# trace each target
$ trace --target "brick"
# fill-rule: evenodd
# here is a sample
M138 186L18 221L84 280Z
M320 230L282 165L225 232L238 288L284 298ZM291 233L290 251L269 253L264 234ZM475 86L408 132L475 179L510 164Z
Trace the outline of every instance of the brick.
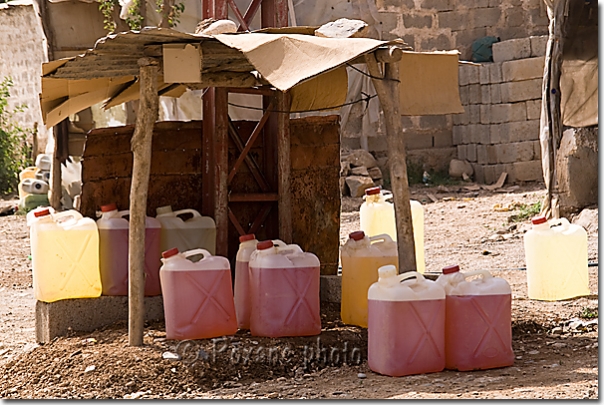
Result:
M473 84L468 86L469 94L469 100L468 100L470 104L480 104L481 102L481 86L478 84Z
M512 122L507 124L507 131L509 135L509 142L517 142L539 140L540 120L531 120L529 121L524 121Z
M413 0L377 0L376 2L376 6L380 9L384 9L390 7L403 7L407 9L413 9L415 5Z
M497 104L501 103L501 86L498 82L498 84L491 84L490 86L490 90L491 104Z
M480 130L479 139L478 143L485 145L489 145L491 143L490 136L491 128L490 130L490 125L482 125Z
M489 7L489 0L464 0L463 3L467 8L484 8Z
M450 11L438 13L438 28L449 28L453 31L459 31L468 29L473 27L469 26L470 20L468 12L464 11L459 11Z
M522 101L540 99L542 94L542 79L533 79L514 82L505 82L501 84L501 99L503 103L506 103Z
M528 80L538 78L543 78L544 70L545 57L536 57L534 58L529 58L503 62L502 65L502 73L504 82Z
M453 127L452 134L452 140L454 145L459 145L463 144L463 133L465 126L459 125L457 125Z
M496 146L497 159L498 163L512 163L520 161L528 161L533 160L534 156L534 150L533 146L531 142L516 142L512 143L509 143L497 145Z
M484 164L488 163L486 145L477 145L476 148L477 163L482 164Z
M469 106L465 106L464 109L464 113L458 114L453 114L453 124L456 125L466 125L470 123L470 119L469 118L470 116L468 110L469 110Z
M494 62L490 64L489 65L489 80L491 84L497 83L501 83L503 80L501 67L502 69L502 64L499 62Z
M543 174L542 169L541 160L532 160L534 161L521 162L517 162L513 163L515 175L517 181L543 181Z
M508 103L504 104L495 104L491 106L490 111L490 123L503 123L519 121L526 121L526 107L524 103L515 103L511 104Z
M504 23L506 27L521 27L525 23L524 18L524 9L517 7L512 7L505 10L504 15Z
M457 145L457 153L458 159L462 160L466 160L466 153L467 145Z
M485 8L475 9L471 11L472 28L485 27L492 27L497 25L501 16L501 9L497 7L490 7L489 8Z
M483 132L483 128L487 127L486 128L486 130L488 130L488 126L479 124L475 124L473 128L471 128L471 142L475 144L476 144L480 143L481 137L481 133Z
M404 35L400 37L402 38L401 39L413 49L417 48L416 47L415 42L415 36L413 35Z
M484 85L481 85L481 103L484 104L490 105L491 103L490 85L486 84L482 84Z
M380 136L370 136L367 138L368 146L369 150L374 152L381 151L388 151L387 138L386 136L382 135Z
M508 126L509 124L490 124L490 140L492 144L508 143L510 138L510 134Z
M514 39L498 42L493 44L493 58L494 62L502 62L506 61L526 58L530 57L531 51L529 38L524 38Z
M476 39L481 38L487 35L487 30L484 26L479 28L469 29L461 31L454 32L455 46L458 48L462 46L469 47ZM472 58L468 57L462 59L469 60Z
M467 110L469 111L469 123L472 124L477 124L481 123L481 114L480 105L472 104L471 104L467 106Z
M426 133L418 131L407 131L405 134L405 141L407 149L417 149L432 148L432 136Z
M479 83L479 66L467 64L460 64L458 69L459 75L459 85L462 86Z
M480 119L482 124L490 124L491 122L491 107L493 107L489 104L482 104L484 105L480 105Z
M486 145L487 159L488 164L493 164L497 163L497 149L495 145Z
M535 7L537 8L527 9L528 18L533 25L536 26L546 26L549 24L549 20L546 13L539 7Z
M548 39L548 35L543 35L541 36L530 36L529 39L530 41L531 57L536 57L545 56L546 54L547 43Z
M479 68L479 83L482 85L486 84L490 84L490 73L489 66L490 68L490 63L482 63Z
M478 146L475 144L468 144L470 145L466 145L466 159L471 162L476 162L477 160L476 147Z
M471 124L466 126L465 127L465 131L464 129L462 137L463 141L463 144L471 144L473 141L473 132L475 129L475 125L477 124Z
M403 23L405 28L430 28L432 25L433 16L429 15L421 15L403 14Z
M501 165L486 165L488 166L484 166L484 174L485 180L483 181L487 184L491 184L495 183L498 179L500 175L503 170L503 166Z
M540 119L541 113L541 100L527 100L526 103L527 115L527 119L530 120Z
M446 115L428 115L424 116L420 116L419 121L419 125L421 129L428 129L441 128L446 127L448 123Z
M541 146L540 141L532 141L533 143L534 153L535 159L541 159Z
M453 143L452 130L445 130L437 133L433 135L433 147L437 148L448 147L455 145Z
M450 11L455 9L456 2L452 0L424 0L421 4L421 9L434 9L439 12L444 11ZM411 1L413 0L406 0Z

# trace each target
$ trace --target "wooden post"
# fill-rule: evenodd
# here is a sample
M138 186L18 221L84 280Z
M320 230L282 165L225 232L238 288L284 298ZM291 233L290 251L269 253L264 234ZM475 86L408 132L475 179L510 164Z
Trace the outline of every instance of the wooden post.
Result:
M289 94L279 91L276 92L277 136L277 153L278 175L278 191L279 197L278 204L279 226L279 238L287 243L292 243L291 191L290 187L291 181L291 166L289 114L281 111L289 111Z
M138 62L140 69L140 104L134 133L131 142L131 149L133 153L133 164L130 197L129 266L129 342L130 346L141 346L143 342L144 320L145 311L144 300L145 278L145 227L149 178L150 172L153 128L158 116L158 89L157 85L158 61L148 58L141 58Z
M395 212L397 235L399 269L400 273L417 270L415 253L415 249L408 183L406 160L406 152L399 108L399 66L395 56L389 62L385 63L384 75L381 74L375 53L365 54L365 60L384 113L387 136L388 154L388 161ZM382 54L381 59L386 58Z
M215 188L214 192L215 198L214 218L217 230L216 237L216 254L222 256L228 256L228 229L229 225L228 206L228 176L229 172L228 155L228 112L227 108L228 98L228 94L226 88L215 88L215 108L213 135L214 149L215 156L214 164Z

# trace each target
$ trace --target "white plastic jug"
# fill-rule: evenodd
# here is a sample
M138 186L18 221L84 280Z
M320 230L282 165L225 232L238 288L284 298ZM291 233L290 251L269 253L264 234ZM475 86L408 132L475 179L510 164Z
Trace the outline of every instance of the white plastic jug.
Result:
M233 292L229 259L219 256L214 256L204 249L196 249L185 252L179 253L177 247L163 253L160 275L163 298L166 332L166 339L204 339L236 334L237 330L237 323L233 298ZM196 262L187 259L197 255L203 255L202 259Z
M420 272L408 272L398 275L396 267L391 264L379 268L379 280L368 289L368 365L372 371L389 376L401 376L443 371L445 365L445 290L433 281L425 279Z
M47 194L49 189L49 185L46 181L35 179L30 178L26 178L21 181L21 186L23 191L28 194Z
M36 159L35 166L39 168L40 170L45 171L51 171L52 155L48 154L41 154L36 157Z
M382 266L389 264L398 266L398 259L397 244L386 234L369 237L362 231L351 232L348 240L341 248L342 277L341 282L341 318L344 323L363 327L367 327L367 293L370 286L378 280L378 269Z
M128 278L129 260L128 256L129 246L129 221L123 217L131 215L129 210L118 211L116 204L113 203L101 206L102 217L97 220L97 226L99 230L100 262L100 270L103 289L103 295L113 296L128 295ZM161 265L160 237L161 225L157 219L150 217L146 217L145 234L145 296L152 296L161 295L159 276L159 269Z
M252 253L256 250L256 246L258 242L254 234L247 234L239 237L240 245L236 257L234 288L234 298L238 327L241 329L250 329L250 315L251 307L249 277L249 261Z
M551 301L561 300L590 294L589 284L588 263L587 233L583 227L571 223L565 218L554 219L547 221L545 217L541 216L532 219L533 227L524 234L524 243L527 277L528 297L531 299Z
M47 302L52 302L64 299L77 298L88 298L100 296L102 291L99 267L99 244L98 231L95 221L90 218L84 218L79 212L72 210L51 214L49 209L36 211L33 215L36 219L31 221L31 245L34 295L37 300Z
M314 254L303 251L297 244L283 245L269 241L258 242L256 249L251 255L249 265L251 303L250 330L253 336L277 337L292 336L309 336L321 334L320 303L320 261Z
M369 236L373 236L383 234L388 234L395 242L397 239L396 223L395 216L394 205L387 200L392 198L392 193L388 191L383 190L379 187L373 187L365 190L364 201L360 208L360 228ZM414 200L410 200L412 223L417 267L417 271L424 273L425 269L424 234L424 209L420 202Z
M492 276L490 272L485 270L463 273L459 272L459 266L455 265L443 268L443 274L435 281L445 289L446 296L445 348L447 369L463 371L489 369L510 366L514 363L514 353L512 347L512 309L511 305L512 297L511 288L507 281L502 278ZM481 277L467 281L474 276Z
M178 248L180 252L200 248L205 249L215 255L216 239L216 227L215 222L211 217L203 216L197 211L193 209L185 209L176 211L172 211L171 206L165 206L156 208L156 217L160 222L162 227L160 247L161 251L165 251L174 247ZM179 217L190 213L194 217L184 220Z

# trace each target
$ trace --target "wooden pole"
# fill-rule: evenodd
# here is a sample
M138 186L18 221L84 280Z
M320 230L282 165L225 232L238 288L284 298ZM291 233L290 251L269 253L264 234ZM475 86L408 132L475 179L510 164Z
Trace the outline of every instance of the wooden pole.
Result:
M134 346L141 346L143 342L144 320L145 311L144 300L145 278L145 229L148 189L151 161L151 154L153 127L158 115L158 90L156 77L158 72L158 62L149 58L141 58L138 62L140 69L140 104L134 133L131 142L131 149L133 153L133 164L130 197L129 261L129 345Z
M393 60L385 64L383 77L375 55L371 53L364 56L365 60L384 113L388 148L388 161L395 212L397 235L399 269L400 273L417 270L414 243L413 230L408 183L406 160L406 152L399 108L399 66L393 54Z
M279 238L287 243L292 243L292 240L291 191L290 187L291 183L291 166L289 114L281 111L289 111L289 94L279 91L276 92L277 128L277 153L278 175L278 191L279 197L278 204L279 226Z

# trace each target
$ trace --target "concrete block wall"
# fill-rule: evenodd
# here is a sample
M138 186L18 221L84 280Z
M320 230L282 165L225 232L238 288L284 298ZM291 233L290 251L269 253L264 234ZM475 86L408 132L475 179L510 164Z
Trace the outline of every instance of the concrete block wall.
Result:
M12 79L14 85L10 90L9 107L11 111L15 106L22 105L27 106L24 111L15 115L14 118L22 128L37 128L38 134L38 150L43 153L48 137L48 132L43 124L40 107L39 96L41 89L42 63L48 61L46 43L37 11L33 5L21 3L9 4L0 4L0 37L2 41L0 48L0 81L9 75ZM30 145L33 140L29 139Z
M459 71L460 97L466 113L453 116L453 142L457 149L457 158L469 160L474 168L476 182L491 184L497 181L502 172L508 172L508 183L524 181L543 181L539 137L541 96L545 49L547 36L507 40L493 45L493 63L460 64Z

